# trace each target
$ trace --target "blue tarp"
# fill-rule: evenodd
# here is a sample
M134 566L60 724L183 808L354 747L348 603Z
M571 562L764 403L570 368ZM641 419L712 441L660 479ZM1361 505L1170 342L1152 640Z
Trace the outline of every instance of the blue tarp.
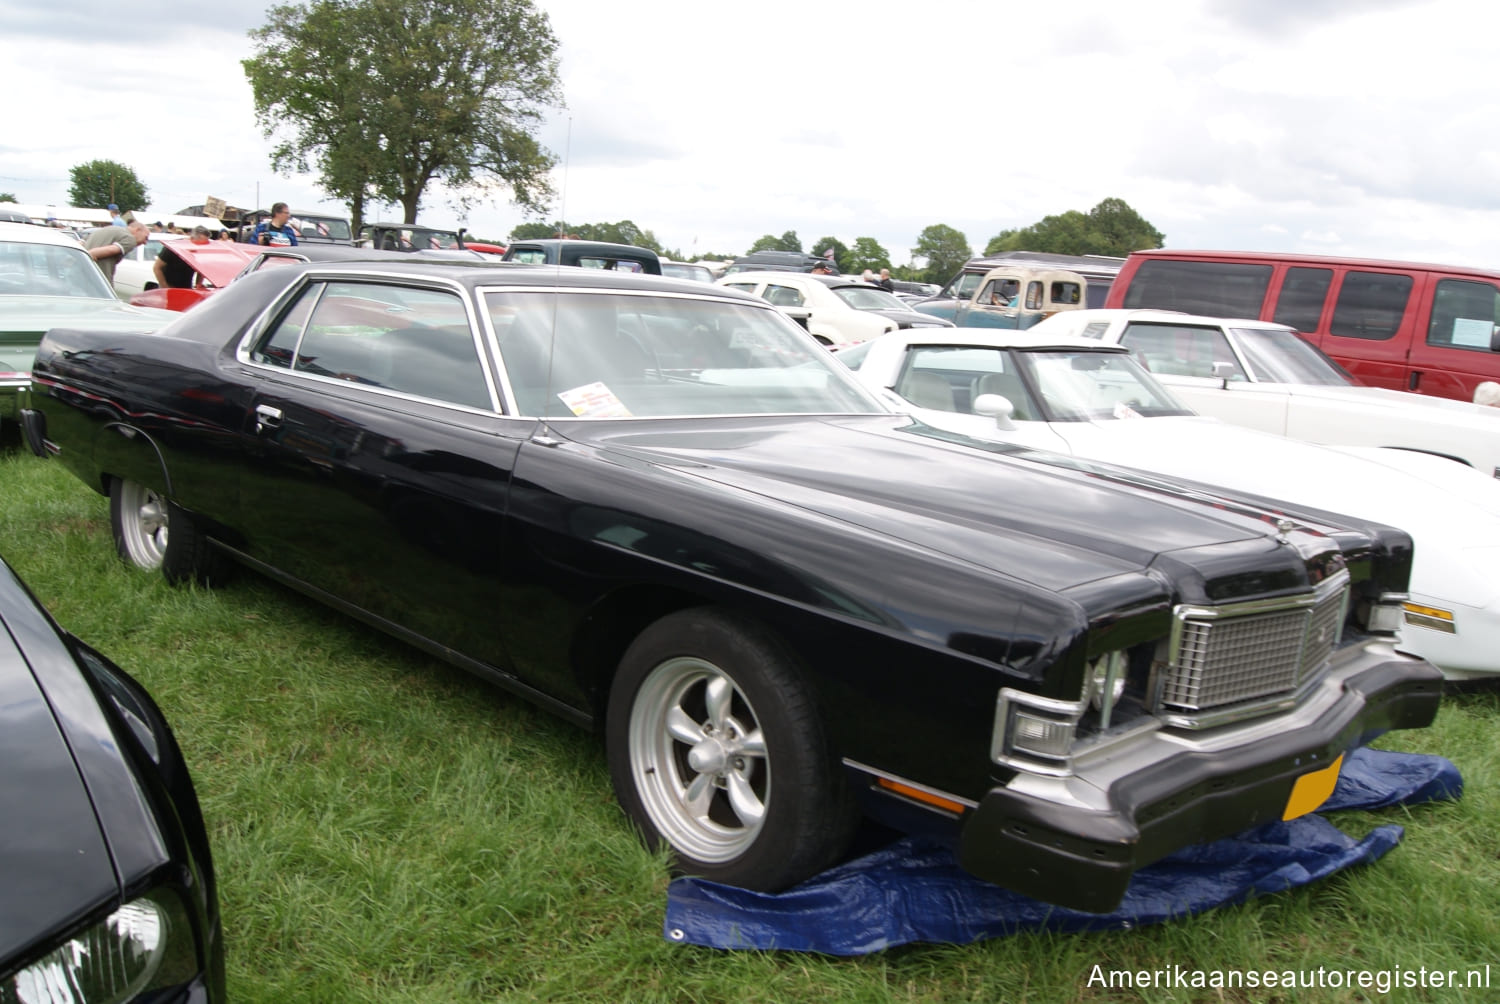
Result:
M1347 836L1318 814L1270 824L1213 843L1186 848L1138 872L1118 910L1106 915L1082 913L1046 904L974 878L959 867L950 848L909 837L838 866L780 894L759 893L692 878L677 878L669 887L664 933L669 941L729 949L781 949L853 956L912 942L962 944L1028 929L1079 930L1136 927L1194 913L1313 882L1350 865L1374 861L1398 843L1404 830L1398 825L1380 826L1360 841ZM1456 767L1443 757L1365 749L1346 755L1334 793L1319 811L1374 808L1460 797L1463 782Z

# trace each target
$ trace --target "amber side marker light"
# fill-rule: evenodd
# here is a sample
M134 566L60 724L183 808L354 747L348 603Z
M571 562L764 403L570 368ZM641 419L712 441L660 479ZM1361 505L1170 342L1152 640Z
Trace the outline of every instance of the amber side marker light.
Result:
M896 781L885 778L876 778L876 785L894 793L957 815L962 814L966 807L960 802Z
M1407 602L1403 604L1406 623L1448 633L1456 633L1453 613L1448 610Z

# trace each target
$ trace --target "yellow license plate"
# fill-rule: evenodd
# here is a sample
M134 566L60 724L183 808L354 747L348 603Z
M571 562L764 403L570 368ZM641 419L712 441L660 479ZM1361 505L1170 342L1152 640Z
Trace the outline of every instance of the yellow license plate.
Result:
M1323 769L1305 774L1297 779L1284 811L1283 820L1290 820L1314 811L1326 801L1332 793L1336 785L1343 758L1342 753L1331 765Z

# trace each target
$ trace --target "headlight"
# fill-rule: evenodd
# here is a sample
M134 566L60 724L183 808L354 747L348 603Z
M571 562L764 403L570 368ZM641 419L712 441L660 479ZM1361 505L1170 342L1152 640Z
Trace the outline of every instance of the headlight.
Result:
M132 999L146 990L188 983L198 971L193 933L181 902L170 892L156 892L122 906L100 922L70 938L0 984L0 1004L118 1004Z
M1356 620L1364 630L1374 634L1395 634L1402 624L1404 617L1409 619L1405 608L1410 607L1408 593L1383 593L1375 600L1361 599L1356 609Z

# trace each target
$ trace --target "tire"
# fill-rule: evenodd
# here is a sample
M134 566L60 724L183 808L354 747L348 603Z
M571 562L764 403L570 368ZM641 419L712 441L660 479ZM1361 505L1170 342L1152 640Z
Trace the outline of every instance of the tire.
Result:
M111 523L117 551L123 559L138 568L149 570L161 569L167 580L175 584L189 581L204 585L218 585L228 580L234 565L226 556L213 548L192 517L185 511L154 491L136 482L116 478L111 482L110 497Z
M859 818L839 764L829 749L814 697L775 638L759 626L719 610L694 609L671 614L647 628L628 649L612 686L606 718L606 745L617 800L651 846L670 845L680 871L752 890L776 891L806 879L832 864L847 847Z

